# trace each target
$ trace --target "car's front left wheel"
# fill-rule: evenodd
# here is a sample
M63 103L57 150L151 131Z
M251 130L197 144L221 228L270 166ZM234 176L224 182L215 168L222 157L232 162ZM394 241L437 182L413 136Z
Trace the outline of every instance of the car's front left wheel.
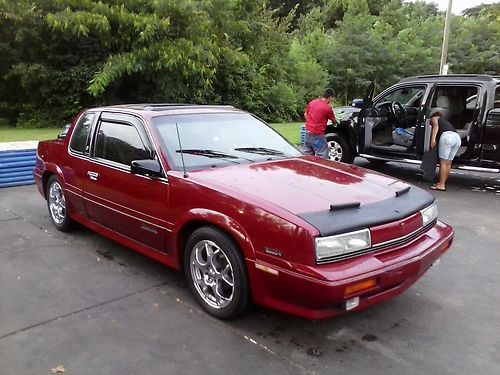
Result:
M329 159L333 161L348 163L352 163L354 160L354 152L350 146L348 141L343 134L335 133L330 133L325 135L328 143L329 151Z
M61 182L57 176L53 175L49 179L46 186L46 194L47 204L49 215L51 220L58 230L63 231L67 231L70 229L72 222L69 216L65 197Z
M250 305L250 295L246 270L241 253L233 240L225 233L211 226L204 226L194 231L189 238L186 245L184 257L184 266L187 279L195 298L202 308L214 317L225 319L234 318L246 311Z

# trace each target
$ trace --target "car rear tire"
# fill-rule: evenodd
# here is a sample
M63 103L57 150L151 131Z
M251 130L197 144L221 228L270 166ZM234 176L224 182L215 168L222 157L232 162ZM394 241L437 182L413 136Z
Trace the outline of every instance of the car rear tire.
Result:
M61 182L57 176L53 175L49 179L46 186L46 195L47 205L49 213L49 217L58 230L65 232L71 228L72 224L67 208L66 200L62 186Z
M242 256L237 246L229 236L214 227L204 226L194 231L189 238L186 245L184 256L184 267L186 276L193 295L201 307L212 316L222 319L232 319L244 313L251 305L247 274Z
M325 135L328 143L329 149L329 159L333 161L348 163L352 163L354 160L354 153L348 141L342 134L334 133L330 133Z

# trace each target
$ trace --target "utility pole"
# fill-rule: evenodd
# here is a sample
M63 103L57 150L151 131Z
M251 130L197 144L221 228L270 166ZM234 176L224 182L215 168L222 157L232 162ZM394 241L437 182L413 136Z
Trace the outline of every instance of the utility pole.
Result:
M447 55L449 35L450 29L452 4L453 0L449 0L446 14L444 32L442 48L441 55L440 70L439 74L447 74L448 68L447 59Z

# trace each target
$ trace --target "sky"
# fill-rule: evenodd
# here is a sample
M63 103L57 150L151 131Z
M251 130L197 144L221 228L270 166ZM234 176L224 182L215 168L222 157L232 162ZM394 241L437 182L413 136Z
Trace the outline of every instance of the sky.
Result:
M452 9L452 13L456 14L460 14L463 10L469 8L482 4L490 4L500 2L500 0L453 0ZM430 3L432 2L438 4L439 10L446 11L448 6L448 0L424 0L425 2Z

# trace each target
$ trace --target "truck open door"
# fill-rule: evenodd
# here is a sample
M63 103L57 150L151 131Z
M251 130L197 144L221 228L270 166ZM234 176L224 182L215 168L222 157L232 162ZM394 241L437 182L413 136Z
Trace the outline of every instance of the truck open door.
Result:
M437 84L435 82L430 89L427 96L425 100L421 105L421 106L415 128L415 134L414 143L417 155L422 156L426 152L430 151L430 142L432 131L432 127L430 123L431 115L431 107L432 101L436 91Z
M374 121L373 101L373 97L375 85L375 81L371 81L367 94L364 99L363 104L359 113L358 120L356 126L358 153L361 153L365 150L371 147L372 139L372 129Z

